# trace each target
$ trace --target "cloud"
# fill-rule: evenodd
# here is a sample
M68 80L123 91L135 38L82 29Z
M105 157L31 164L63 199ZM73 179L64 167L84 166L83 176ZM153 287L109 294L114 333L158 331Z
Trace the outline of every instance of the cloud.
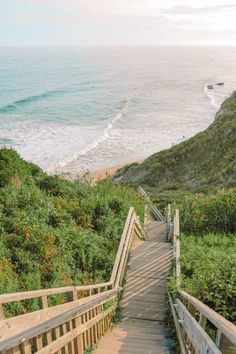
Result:
M182 6L178 6L167 9L160 10L162 11L160 12L164 14L175 15L189 15L194 14L211 13L228 10L232 10L232 9L236 10L236 4L227 4L223 5L211 6L202 7L198 7Z
M63 43L84 43L135 44L176 44L206 41L221 39L221 41L226 40L236 44L236 38L235 34L236 28L236 4L232 4L232 0L65 0L3 0L0 5L0 34L3 43L7 43L3 32L8 33L13 43L17 35L23 43L27 43L26 33L30 33L32 38L41 43L48 43L47 34L50 34L50 43L59 42L62 33L65 39Z

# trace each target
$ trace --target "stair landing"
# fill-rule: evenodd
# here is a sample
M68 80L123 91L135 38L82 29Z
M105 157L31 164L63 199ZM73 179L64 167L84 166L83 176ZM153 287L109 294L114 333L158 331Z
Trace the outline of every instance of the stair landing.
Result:
M147 228L148 240L142 241L132 250L126 273L126 282L121 303L121 321L115 328L107 333L100 341L97 348L94 352L96 354L168 354L168 340L165 335L166 288L168 275L170 268L173 254L171 244L167 243L167 224L154 221L149 223Z

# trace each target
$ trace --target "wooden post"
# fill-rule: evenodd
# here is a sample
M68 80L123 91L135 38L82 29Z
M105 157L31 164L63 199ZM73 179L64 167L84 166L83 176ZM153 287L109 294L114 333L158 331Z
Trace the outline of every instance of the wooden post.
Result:
M167 221L168 223L171 217L171 206L172 205L168 204L167 211Z
M83 354L83 346L84 342L83 335L81 335L74 339L73 347L76 354ZM81 316L77 318L75 318L74 322L75 328L79 328L82 323L82 318ZM76 301L78 299L76 287L75 286L72 293L73 297L73 301ZM86 335L86 334L87 333L83 334Z
M180 287L181 268L180 261L180 242L179 238L180 230L179 213L179 209L177 209L175 213L174 222L174 254L176 262L176 276L177 286Z
M178 237L180 233L180 226L179 213L179 209L176 210L176 215L175 219L176 219L175 231L175 235Z
M36 347L37 351L38 351L43 348L42 336L40 335L36 337Z
M236 350L235 346L230 341L218 328L217 335L216 344L223 354L235 354Z
M75 340L70 340L72 341L68 344L69 352L69 353L73 354L76 353L76 344ZM68 328L69 332L73 331L73 321L69 321L68 326Z
M75 286L72 292L72 300L74 301L78 300L77 291Z
M206 323L206 317L201 313L200 312L199 322L200 326L204 329L205 329Z
M180 257L180 241L178 238L176 241L176 276L177 286L180 287L181 272Z
M3 320L5 318L4 313L3 304L0 304L0 320Z
M31 344L30 341L28 341L24 342L24 343L20 345L20 349L22 354L31 354L32 352Z
M167 221L168 229L168 233L167 238L168 236L168 242L172 241L171 240L171 206L172 205L168 204L167 213Z
M45 295L41 297L42 308L44 308L42 309L48 308L48 303L47 296Z
M145 229L147 225L149 220L149 207L145 202L145 206L144 219L144 227Z

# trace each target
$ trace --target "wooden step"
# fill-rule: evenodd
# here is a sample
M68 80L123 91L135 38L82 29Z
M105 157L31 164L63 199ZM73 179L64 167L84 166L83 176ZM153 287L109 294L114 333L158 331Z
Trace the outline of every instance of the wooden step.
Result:
M160 347L155 346L154 348L149 348L151 347L141 349L137 348L126 348L125 345L120 348L121 347L116 348L118 347L107 348L106 350L105 346L103 349L100 345L93 353L100 354L167 354L169 353L168 349L163 347L163 345L158 346Z
M137 301L141 303L143 302L148 303L154 303L158 305L156 306L161 306L164 302L165 304L166 295L165 293L161 294L153 293L154 294L149 294L145 293L147 294L138 294L135 296L127 296L127 295L122 298L122 300L121 304L126 303L129 301ZM141 304L140 305L141 307Z
M163 330L164 327L162 323L158 324L157 322L153 321L148 321L141 319L126 319L121 322L120 322L118 326L122 328L136 328L134 329L144 328L155 329L155 331L161 329Z
M125 330L119 326L113 330L112 334L112 338L116 338L117 340L127 338L127 337L132 340L139 341L141 340L146 342L150 340L157 340L155 339L162 340L163 338L163 333L161 334L156 334L155 332L149 333L143 333L143 328L139 328L141 329L139 331L135 330L137 331L128 330L130 331L127 334L127 330Z
M146 310L129 309L125 309L121 311L121 317L124 318L129 318L142 319L152 321L159 321L164 322L165 320L165 311L158 310L160 311Z
M147 302L145 298L143 301L132 299L126 301L122 300L120 304L121 308L138 309L144 308L146 310L158 311L158 308L160 308L160 304L163 304L163 301L156 302L148 301Z

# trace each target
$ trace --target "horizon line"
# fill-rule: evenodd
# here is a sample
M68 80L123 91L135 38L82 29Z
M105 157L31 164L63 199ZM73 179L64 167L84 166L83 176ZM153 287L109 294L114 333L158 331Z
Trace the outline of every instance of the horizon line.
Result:
M184 43L180 44L40 44L36 45L32 44L19 44L0 45L0 48L20 48L31 47L38 48L42 47L51 48L59 48L80 47L236 47L236 43L234 44L213 44L199 43L193 44L189 43L183 44Z

